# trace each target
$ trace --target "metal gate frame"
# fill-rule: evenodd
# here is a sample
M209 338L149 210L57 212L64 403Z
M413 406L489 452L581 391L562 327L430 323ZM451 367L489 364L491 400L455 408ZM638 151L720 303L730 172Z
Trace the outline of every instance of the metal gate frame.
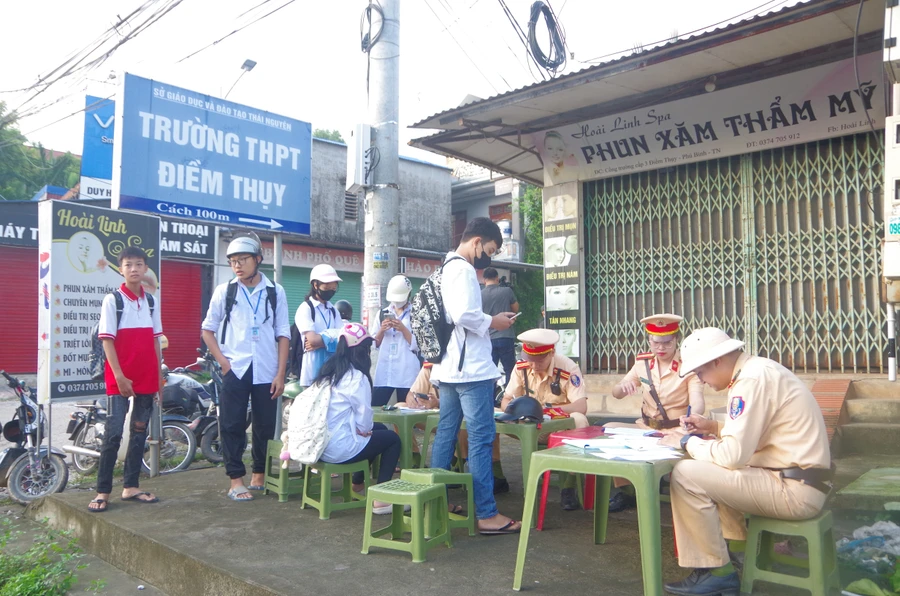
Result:
M886 341L883 331L884 315L880 297L881 273L883 139L870 133L854 135L584 183L586 356L583 366L589 372L624 373L647 343L638 319L654 312L673 311L685 316L685 330L715 325L744 340L749 351L768 357L797 372L883 372Z

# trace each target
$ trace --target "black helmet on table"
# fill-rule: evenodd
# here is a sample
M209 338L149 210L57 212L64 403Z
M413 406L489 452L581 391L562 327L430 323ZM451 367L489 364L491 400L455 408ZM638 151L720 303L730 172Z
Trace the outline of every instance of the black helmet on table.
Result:
M529 396L523 396L514 399L509 403L504 413L496 417L496 420L506 422L523 420L528 422L539 423L543 422L543 405L537 400Z
M346 300L341 299L337 301L334 305L341 317L341 318L351 322L353 316L353 312L352 305Z

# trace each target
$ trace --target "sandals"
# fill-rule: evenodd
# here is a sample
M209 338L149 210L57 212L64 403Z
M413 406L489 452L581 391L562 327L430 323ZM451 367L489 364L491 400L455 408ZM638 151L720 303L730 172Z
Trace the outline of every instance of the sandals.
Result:
M107 511L108 507L108 500L99 498L98 498L91 501L91 504L97 504L101 506L94 508L88 506L88 511L92 513L101 513Z
M520 533L521 527L513 529L512 526L520 522L514 520L510 520L507 524L499 528L493 529L479 529L479 534L489 536L493 535L516 534Z
M242 502L252 501L254 498L246 487L243 485L232 489L227 492L227 497L233 501Z
M121 500L126 501L134 501L140 503L147 503L145 504L155 503L159 502L159 499L147 492L139 492L127 497L122 497ZM145 496L153 498L140 498Z
M464 515L464 510L462 506L463 505L455 505L451 504L448 509L448 512L451 514L460 515Z

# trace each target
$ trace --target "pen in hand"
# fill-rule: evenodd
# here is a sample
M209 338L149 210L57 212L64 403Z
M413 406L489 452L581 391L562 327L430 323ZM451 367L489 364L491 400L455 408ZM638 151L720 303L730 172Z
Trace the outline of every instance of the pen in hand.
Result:
M687 411L686 417L689 418L691 415L691 407L689 404ZM686 422L682 422L682 427L684 430L688 430L688 426Z

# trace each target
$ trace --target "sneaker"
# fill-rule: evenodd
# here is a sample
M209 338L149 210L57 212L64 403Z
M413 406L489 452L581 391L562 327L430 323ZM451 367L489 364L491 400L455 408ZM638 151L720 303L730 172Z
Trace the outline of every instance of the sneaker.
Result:
M679 582L665 584L666 591L677 596L738 596L740 591L740 582L735 572L723 577L712 575L709 569L694 569L688 577Z
M561 501L560 501L562 509L566 511L571 511L580 509L580 505L574 488L565 488L561 490Z
M509 493L510 489L507 479L494 477L494 481L493 494Z
M609 499L609 512L618 512L635 506L635 502L634 498L622 492L618 492Z

